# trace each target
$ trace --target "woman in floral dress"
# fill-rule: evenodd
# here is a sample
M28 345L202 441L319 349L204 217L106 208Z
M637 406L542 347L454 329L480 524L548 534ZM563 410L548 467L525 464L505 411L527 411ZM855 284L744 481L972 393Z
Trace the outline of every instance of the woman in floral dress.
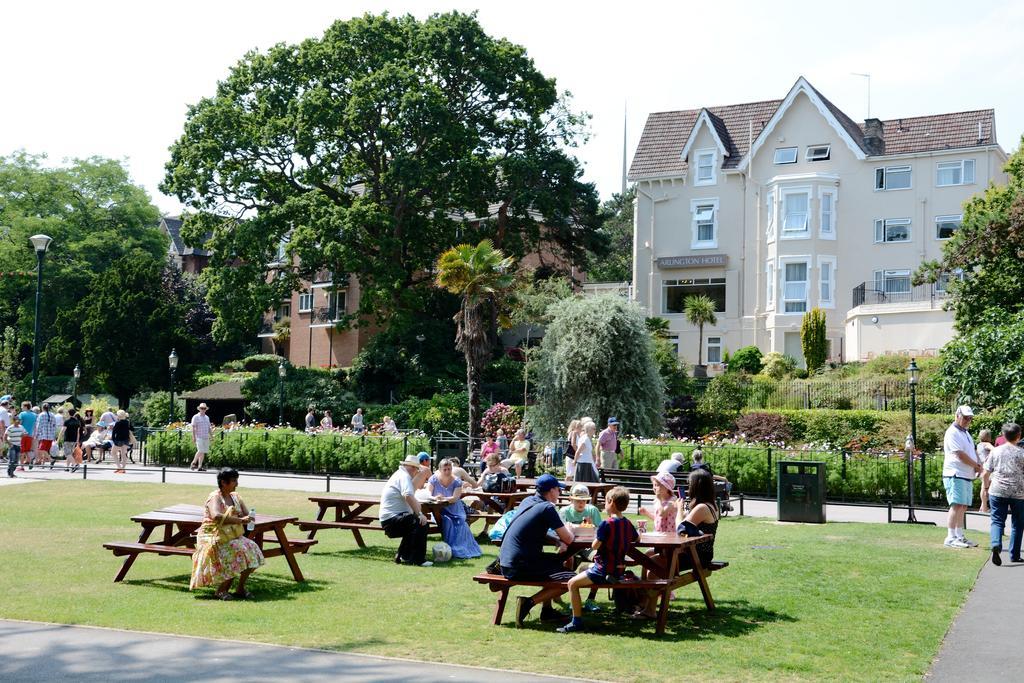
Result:
M232 468L223 468L217 475L218 489L209 495L204 506L204 521L197 534L196 551L193 556L193 567L190 589L216 585L216 597L223 600L251 598L252 594L245 589L246 582L252 571L264 564L264 556L256 543L243 535L243 525L253 520L248 508L235 491L238 485L239 472ZM239 578L235 593L229 592L235 577Z

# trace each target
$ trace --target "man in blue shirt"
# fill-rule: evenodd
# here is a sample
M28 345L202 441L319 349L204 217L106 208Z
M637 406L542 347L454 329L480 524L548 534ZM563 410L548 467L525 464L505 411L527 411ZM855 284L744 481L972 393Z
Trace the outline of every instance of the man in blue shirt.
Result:
M560 491L565 485L549 474L544 474L536 481L536 493L522 501L515 516L508 526L502 540L499 557L502 575L510 579L530 581L567 580L576 574L564 566L564 557L543 553L543 547L548 537L548 531L553 530L559 541L558 548L560 554L574 539L574 533L565 526L555 507ZM561 621L562 615L550 606L550 601L565 592L565 588L546 588L529 597L523 596L517 598L516 625L521 627L523 621L534 605L545 603L540 616L542 621Z
M34 434L37 415L33 412L29 401L22 401L22 412L18 415L22 426L25 430L25 436L22 437L21 444L21 456L23 464L28 464L29 470L33 467L35 460Z

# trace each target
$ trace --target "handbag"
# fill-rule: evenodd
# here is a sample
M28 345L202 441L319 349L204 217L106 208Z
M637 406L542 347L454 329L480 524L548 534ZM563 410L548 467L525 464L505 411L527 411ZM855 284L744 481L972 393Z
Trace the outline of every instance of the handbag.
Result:
M484 475L482 490L488 493L499 493L508 492L507 486L506 482L511 481L512 489L514 491L515 479L502 471L497 473L488 473Z
M76 443L72 453L74 458L78 461L81 461L83 456L83 451L80 443Z
M229 542L241 537L244 533L243 525L239 524L220 524L217 528L218 542ZM225 512L225 517L230 516L236 516L235 506L229 506Z

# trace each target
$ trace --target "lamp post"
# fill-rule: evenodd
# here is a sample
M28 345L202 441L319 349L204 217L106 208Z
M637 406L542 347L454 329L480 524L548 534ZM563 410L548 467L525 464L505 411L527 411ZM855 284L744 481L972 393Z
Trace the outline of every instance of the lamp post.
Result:
M77 383L80 378L81 374L80 367L76 364L73 370L72 402L73 406L77 397Z
M31 387L31 401L34 406L37 402L38 375L39 363L39 339L41 295L44 255L53 239L43 234L37 234L29 238L35 250L37 258L37 284L35 302L35 313L33 347L33 363Z
M913 457L917 450L916 391L919 380L920 371L914 358L911 358L910 363L906 370L908 377L910 395L911 431L905 443L908 496L908 516L905 524L925 524L934 525L934 522L919 522L916 518L914 507Z
M173 348L168 358L170 378L170 392L169 413L168 424L172 424L174 421L174 383L176 370L178 366L178 357L175 350Z
M279 363L278 371L279 381L279 418L278 425L280 426L284 425L283 406L284 408L284 380L287 372L283 359Z

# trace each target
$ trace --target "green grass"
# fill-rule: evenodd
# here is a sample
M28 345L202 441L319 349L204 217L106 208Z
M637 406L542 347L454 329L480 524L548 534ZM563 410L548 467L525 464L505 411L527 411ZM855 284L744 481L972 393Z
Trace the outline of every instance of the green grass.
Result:
M0 607L0 617L228 638L616 680L910 680L922 677L985 557L980 551L954 552L941 548L942 532L931 527L855 524L791 525L762 520L726 518L721 525L715 556L732 564L710 580L718 611L706 613L696 585L683 588L672 605L667 633L657 638L652 625L604 614L588 622L594 631L566 637L533 619L524 630L514 629L509 608L503 627L489 626L494 594L470 580L495 554L488 547L484 558L427 569L394 566L391 560L396 544L379 533L366 534L370 547L360 551L348 532L322 531L319 544L299 560L308 582L295 584L282 558L271 558L250 582L258 601L225 603L210 599L208 591L188 592L189 560L179 557L141 556L122 585L111 582L122 560L101 548L102 542L137 538L131 515L179 502L202 503L209 489L199 487L73 481L5 487L0 495L0 536L6 584ZM243 497L261 512L313 517L314 508L302 492L241 490Z

